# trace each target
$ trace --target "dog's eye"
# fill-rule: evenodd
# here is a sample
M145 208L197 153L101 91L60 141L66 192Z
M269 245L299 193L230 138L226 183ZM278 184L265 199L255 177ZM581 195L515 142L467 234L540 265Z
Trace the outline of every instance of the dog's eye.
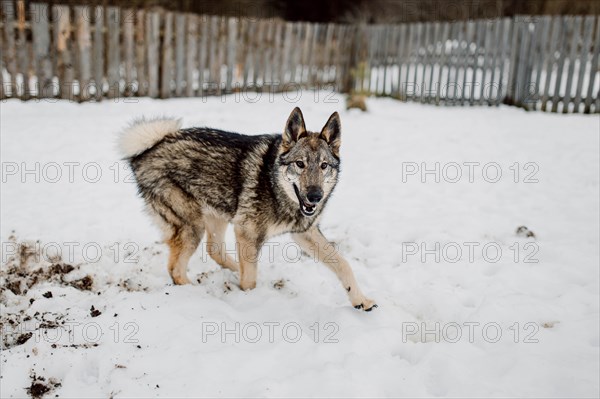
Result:
M303 169L305 166L304 162L302 161L296 161L296 165L300 168Z
M321 165L321 169L323 169L323 170L327 168L328 165L327 162L323 162Z

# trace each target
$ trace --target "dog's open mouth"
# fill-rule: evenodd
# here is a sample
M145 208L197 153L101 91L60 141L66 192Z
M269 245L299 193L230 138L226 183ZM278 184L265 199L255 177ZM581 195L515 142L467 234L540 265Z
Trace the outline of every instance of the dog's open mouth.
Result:
M316 205L312 205L307 203L303 200L297 187L296 184L293 184L296 195L300 204L300 209L302 214L306 216L311 216L315 214L316 210Z

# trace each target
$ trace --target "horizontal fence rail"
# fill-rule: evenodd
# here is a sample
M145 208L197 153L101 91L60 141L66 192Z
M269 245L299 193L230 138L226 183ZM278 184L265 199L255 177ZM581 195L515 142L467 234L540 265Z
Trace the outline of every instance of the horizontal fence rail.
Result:
M153 9L52 5L17 1L1 1L0 98L30 99L55 98L83 101L139 96L162 98L217 95L244 91L293 91L301 88L332 89L340 92L394 97L399 99L441 105L496 105L504 103L540 111L600 113L600 16L519 16L503 19L382 25L287 22L277 19L255 19L197 15Z

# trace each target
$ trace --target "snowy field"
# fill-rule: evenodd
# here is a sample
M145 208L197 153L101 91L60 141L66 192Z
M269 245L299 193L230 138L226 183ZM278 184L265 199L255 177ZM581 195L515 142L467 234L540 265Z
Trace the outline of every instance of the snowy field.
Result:
M253 102L232 96L200 99L105 101L101 103L29 102L10 101L0 104L2 175L1 206L2 269L0 303L2 330L0 396L4 398L37 395L68 397L300 397L304 396L505 397L599 397L599 116L528 113L516 108L440 108L385 99L369 99L369 112L345 111L343 97L322 92L265 95ZM294 105L302 108L309 130L319 130L333 111L340 111L342 126L342 178L320 224L324 233L346 255L365 294L376 300L380 307L369 313L353 309L334 274L308 256L301 256L287 235L272 239L260 256L257 289L246 292L238 290L238 275L222 269L200 249L189 264L190 286L173 286L166 270L167 249L147 215L115 147L117 132L136 116L169 115L182 117L184 126L210 126L251 134L281 131ZM233 231L228 231L228 248L234 249ZM529 235L515 233L519 225L528 227Z

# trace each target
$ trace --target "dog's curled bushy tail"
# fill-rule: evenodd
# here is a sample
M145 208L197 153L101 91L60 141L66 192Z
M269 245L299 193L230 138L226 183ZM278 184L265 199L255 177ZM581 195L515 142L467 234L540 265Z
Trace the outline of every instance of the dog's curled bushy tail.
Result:
M153 119L140 119L133 122L126 128L120 134L118 146L121 153L124 158L130 158L145 151L153 146L169 134L174 133L180 130L182 123L181 119L169 118L157 118Z

